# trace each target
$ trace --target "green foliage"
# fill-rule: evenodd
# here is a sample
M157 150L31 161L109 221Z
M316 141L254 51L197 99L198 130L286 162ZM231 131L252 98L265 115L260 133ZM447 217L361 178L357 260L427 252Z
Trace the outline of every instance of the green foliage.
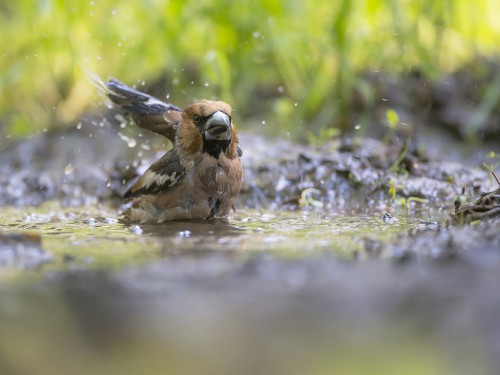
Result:
M321 191L315 188L307 188L302 191L301 196L299 200L299 207L301 208L308 207L319 208L323 208L323 203L320 201L314 198L314 196L320 195Z
M410 144L406 143L403 149L391 166L390 169L393 173L397 173L400 172L405 173L405 171L400 171L400 165L403 160L407 157L409 150L409 145Z
M492 1L445 0L438 2L427 0L413 2L361 0L335 2L258 0L254 1L160 0L114 2L109 0L70 2L58 0L18 0L0 5L0 42L3 48L0 63L0 118L6 134L19 135L73 121L96 103L95 90L87 80L83 67L105 79L112 76L137 86L157 81L165 84L161 92L168 93L174 102L183 105L195 98L214 97L231 102L245 123L260 123L265 117L268 129L278 133L289 132L294 135L308 133L319 134L322 128L345 128L352 90L360 87L359 71L376 70L400 73L416 67L427 74L435 75L455 68L478 53L488 55L494 52L500 34L495 16L500 13L500 3ZM480 114L488 114L500 92L497 85L489 91Z
M487 161L483 162L482 165L484 169L490 172L490 180L492 183L495 176L495 170L497 170L500 166L500 155L497 155L494 151L490 151L486 156Z
M397 129L400 124L400 121L398 113L394 110L389 108L386 112L387 127L388 125L389 130L385 136L383 142L386 144L390 144L394 137L394 135ZM406 156L406 154L402 156L401 156L397 162L391 168L391 170L393 170L395 166L397 168L399 164Z
M394 178L389 179L388 194L390 199L396 206L405 207L410 210L412 202L423 204L428 203L428 199L412 196L406 198L402 197L397 194L399 190L403 190L404 186L397 184Z
M389 128L392 130L396 129L399 124L399 116L396 111L392 109L388 109L386 112L386 116L388 121Z

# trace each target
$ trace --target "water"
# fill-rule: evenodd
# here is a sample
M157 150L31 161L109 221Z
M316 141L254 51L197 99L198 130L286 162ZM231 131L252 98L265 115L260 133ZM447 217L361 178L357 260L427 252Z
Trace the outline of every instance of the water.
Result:
M0 231L34 233L41 236L43 249L52 255L53 260L38 268L42 270L106 267L133 265L179 253L221 251L234 253L242 258L261 253L269 253L279 257L294 258L320 254L325 252L349 258L362 249L367 238L390 241L394 236L404 233L418 225L418 219L402 215L392 224L385 223L381 213L370 215L329 215L319 212L265 212L241 210L226 220L211 221L177 222L152 225L136 225L120 221L116 211L108 207L81 207L65 208L49 203L36 208L4 208L0 213Z
M352 373L399 374L411 367L415 373L435 374L486 373L497 364L496 346L483 343L498 340L498 330L483 328L496 327L500 303L498 296L500 257L488 260L487 267L470 262L436 264L425 262L400 263L383 260L348 262L371 241L387 245L422 225L416 213L396 212L397 221L391 224L383 220L383 213L340 215L317 212L281 212L240 210L226 221L165 223L160 225L133 225L119 221L115 210L106 206L64 208L52 203L35 208L3 208L0 213L0 232L32 232L40 236L42 248L53 258L35 268L17 267L0 268L0 373L75 374L162 374L167 373L228 375L237 373L308 374ZM438 213L424 213L423 218L440 218ZM467 242L444 239L446 244Z

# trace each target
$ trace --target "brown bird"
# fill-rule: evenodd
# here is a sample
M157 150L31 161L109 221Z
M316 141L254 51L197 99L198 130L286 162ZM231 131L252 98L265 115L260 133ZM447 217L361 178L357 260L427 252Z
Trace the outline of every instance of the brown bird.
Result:
M202 100L188 106L183 110L175 106L133 89L113 79L105 84L108 97L130 113L138 126L165 136L173 142L173 148L149 167L146 171L125 194L124 198L134 198L132 206L125 214L128 220L142 222L159 222L190 219L209 219L227 216L242 186L242 169L240 157L242 153L238 143L238 137L231 117L232 110L229 104L221 101Z

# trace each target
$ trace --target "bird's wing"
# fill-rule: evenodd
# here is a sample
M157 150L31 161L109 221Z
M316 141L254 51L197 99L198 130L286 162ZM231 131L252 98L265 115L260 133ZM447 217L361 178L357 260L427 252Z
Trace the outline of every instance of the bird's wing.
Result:
M174 142L177 126L181 119L182 109L172 104L164 102L154 97L136 90L115 79L111 79L105 84L107 96L114 102L130 113L132 117L139 127L149 130L167 137L170 141Z
M161 193L165 192L178 183L183 176L185 171L176 152L171 150L149 167L146 171L124 195L124 198L128 198L143 195L147 195Z

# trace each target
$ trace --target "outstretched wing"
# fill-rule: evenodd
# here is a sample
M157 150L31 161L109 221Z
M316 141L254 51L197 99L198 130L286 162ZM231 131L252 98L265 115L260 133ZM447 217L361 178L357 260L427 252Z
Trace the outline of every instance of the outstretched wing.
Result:
M163 135L173 142L174 142L177 126L181 119L182 109L172 104L164 102L154 97L136 90L115 79L111 79L105 84L107 96L114 102L130 113L136 124L140 127L157 133Z
M178 183L184 174L184 169L177 154L173 149L149 167L146 171L128 191L124 194L124 198L128 198L143 195L162 193Z

